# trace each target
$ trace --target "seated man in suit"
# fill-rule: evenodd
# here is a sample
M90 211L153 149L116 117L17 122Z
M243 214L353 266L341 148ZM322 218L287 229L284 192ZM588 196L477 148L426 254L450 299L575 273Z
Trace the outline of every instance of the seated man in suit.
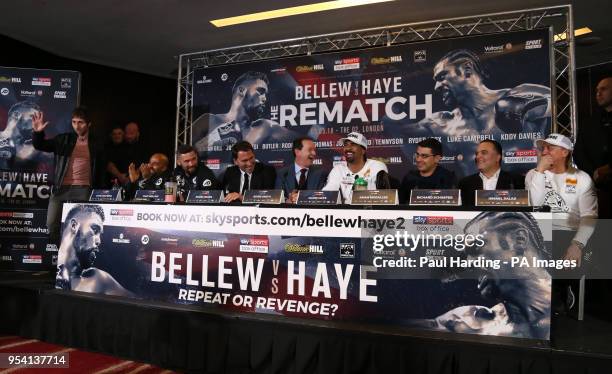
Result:
M399 193L400 203L406 203L410 198L411 189L451 189L455 187L456 183L456 179L455 174L439 165L441 159L443 155L442 144L436 138L428 138L417 143L417 147L414 156L416 166L416 170L412 170L406 174L402 181Z
M292 151L294 156L294 164L285 168L281 169L277 175L275 186L276 189L283 189L286 198L288 203L295 203L297 199L297 194L298 190L321 190L327 181L327 173L322 169L313 165L316 155L316 147L314 141L307 137L300 137L293 141Z
M244 193L249 189L258 190L274 189L274 184L276 176L276 172L274 168L256 161L254 151L252 145L248 142L244 141L240 141L232 146L232 157L235 165L227 168L222 180L222 185L225 192L225 202L229 202L242 201Z
M494 140L485 139L479 143L475 155L475 159L479 172L475 174L468 176L459 181L458 186L461 191L462 203L463 206L475 206L475 190L482 190L511 189L524 189L524 179L520 177L501 170L502 154L502 147L500 143Z

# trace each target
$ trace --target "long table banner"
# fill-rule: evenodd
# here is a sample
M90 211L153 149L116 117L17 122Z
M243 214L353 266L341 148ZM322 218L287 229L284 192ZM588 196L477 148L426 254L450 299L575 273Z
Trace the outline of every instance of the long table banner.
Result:
M57 259L57 245L48 243L46 220L47 205L53 183L53 154L34 150L32 143L32 115L40 111L44 112L44 120L50 122L45 131L48 138L60 133L71 131L71 113L79 101L80 73L73 71L65 71L4 67L0 67L0 264L0 269L21 270L33 270L52 269Z
M249 313L261 313L344 322L523 338L549 339L551 278L546 267L550 265L551 231L550 213L433 211L274 208L270 207L142 205L138 204L64 204L56 288L200 306Z
M193 71L193 142L211 169L220 172L232 161L227 149L241 139L253 143L258 159L277 167L292 166L292 141L299 136L309 136L317 141L318 155L315 163L328 170L343 159L341 138L354 130L362 133L369 139L368 156L386 163L392 176L400 180L407 171L406 165L413 165L416 143L427 137L435 137L443 143L444 153L441 163L459 176L475 173L474 154L476 144L483 139L494 139L502 143L506 168L522 174L536 165L535 139L546 137L551 127L551 37L549 28L533 30L434 40L398 45L199 68Z

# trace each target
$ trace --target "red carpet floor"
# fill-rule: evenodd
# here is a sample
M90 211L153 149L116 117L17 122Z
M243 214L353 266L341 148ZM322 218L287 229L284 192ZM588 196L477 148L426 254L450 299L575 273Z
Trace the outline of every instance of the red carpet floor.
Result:
M75 349L47 343L32 339L27 339L14 336L0 336L0 354L12 353L22 355L30 353L59 354L64 353L68 353L69 357L69 368L56 369L48 368L43 369L37 368L14 367L6 368L0 368L0 374L9 373L34 373L38 374L43 373L53 373L98 374L115 373L130 374L134 373L143 374L168 374L176 372L159 368L152 365L122 359L102 354L83 351Z

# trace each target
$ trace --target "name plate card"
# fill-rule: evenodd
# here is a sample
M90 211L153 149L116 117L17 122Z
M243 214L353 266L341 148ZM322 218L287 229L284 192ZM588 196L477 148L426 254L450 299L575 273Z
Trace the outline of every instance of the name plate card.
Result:
M409 205L422 206L422 205L443 206L461 206L460 189L413 189L411 192Z
M497 206L520 207L529 207L529 190L477 190L475 193L475 206Z
M298 194L296 202L297 205L336 205L341 203L340 198L339 191L308 190L300 190Z
M205 204L218 203L222 201L222 190L189 190L186 200L186 203L195 204Z
M93 189L90 195L89 201L96 202L107 202L122 201L121 190L119 189Z
M165 202L165 190L161 189L159 190L137 190L135 194L134 201L157 202Z
M383 190L355 190L352 194L351 205L398 205L398 193L396 189L385 189Z
M250 204L280 204L284 202L284 194L283 190L279 189L277 190L247 190L243 197L243 203Z

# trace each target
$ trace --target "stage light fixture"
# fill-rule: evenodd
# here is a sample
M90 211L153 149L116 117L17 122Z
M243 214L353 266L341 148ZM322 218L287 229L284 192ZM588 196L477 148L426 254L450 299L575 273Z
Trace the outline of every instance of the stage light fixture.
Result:
M396 0L337 0L285 8L237 16L213 20L209 21L216 27L222 27L264 20L291 16L344 8L371 4L394 1Z
M587 34L591 33L593 31L588 27L581 27L583 28L576 29L574 32L574 36L576 37ZM566 40L567 36L566 32L554 35L554 42L556 42Z

